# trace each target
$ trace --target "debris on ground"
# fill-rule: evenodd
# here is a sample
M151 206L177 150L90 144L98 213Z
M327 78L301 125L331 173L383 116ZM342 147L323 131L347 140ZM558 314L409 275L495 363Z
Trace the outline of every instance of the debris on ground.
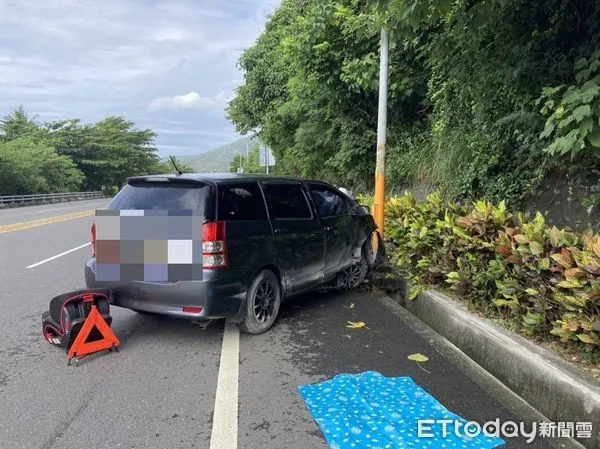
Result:
M368 328L364 322L356 322L348 321L349 324L345 327L352 329L355 329Z
M419 353L414 353L416 354L412 354L407 357L409 360L417 362L417 364L419 368L426 372L430 374L430 372L422 367L420 364L429 361L429 358L424 355Z

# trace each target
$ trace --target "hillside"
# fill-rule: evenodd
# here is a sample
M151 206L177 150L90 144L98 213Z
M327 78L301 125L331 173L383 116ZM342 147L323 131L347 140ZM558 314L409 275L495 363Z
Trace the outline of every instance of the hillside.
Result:
M188 164L197 172L228 172L230 167L230 163L237 154L241 152L245 157L247 145L250 151L254 145L261 143L260 139L256 138L245 137L226 145L220 146L201 154L193 156L180 156L179 159Z

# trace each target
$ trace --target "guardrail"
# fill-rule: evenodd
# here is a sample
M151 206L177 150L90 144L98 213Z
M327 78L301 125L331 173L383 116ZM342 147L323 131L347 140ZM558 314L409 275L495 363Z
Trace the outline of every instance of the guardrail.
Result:
M99 191L93 191L91 192L81 192L59 193L23 195L0 196L0 208L13 207L28 205L51 203L56 203L91 199L104 198L103 192Z

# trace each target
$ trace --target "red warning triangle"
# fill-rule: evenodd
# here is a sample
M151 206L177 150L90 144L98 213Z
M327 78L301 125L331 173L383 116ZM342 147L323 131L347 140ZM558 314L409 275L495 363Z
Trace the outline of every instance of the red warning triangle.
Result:
M68 353L68 358L80 357L104 350L119 346L120 342L110 327L99 312L96 305L92 305L91 310ZM87 342L89 336L94 329L101 334L102 338L91 342Z

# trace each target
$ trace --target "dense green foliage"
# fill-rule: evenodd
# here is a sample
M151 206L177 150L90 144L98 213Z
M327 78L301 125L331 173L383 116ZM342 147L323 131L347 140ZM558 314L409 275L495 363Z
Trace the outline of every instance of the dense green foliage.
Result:
M547 150L549 153L562 155L570 153L573 157L577 157L581 151L590 150L600 158L600 50L596 50L589 58L578 60L575 67L578 71L576 77L576 85L561 85L556 87L544 89L544 95L540 100L547 99L542 110L543 113L549 114L545 129L541 136L546 137L555 136L554 140Z
M101 190L112 192L122 186L128 176L169 172L174 171L171 162L160 162L154 142L155 136L154 131L135 129L133 123L121 117L108 117L96 124L82 124L79 119L74 119L38 124L20 108L0 120L0 195L18 195L40 193L54 193L84 190L88 191ZM183 171L188 167L180 164Z
M246 50L238 62L246 79L228 109L228 116L241 133L255 132L273 149L281 172L319 177L360 190L373 187L377 114L380 27L384 24L389 33L390 49L388 124L388 186L423 184L457 197L479 197L516 205L554 169L590 170L600 167L598 159L600 104L600 60L595 52L600 40L600 0L454 0L397 0L381 1L349 0L283 0L254 45Z
M11 195L41 193L68 192L78 191L84 180L84 175L69 157L60 155L46 142L37 140L31 137L24 136L0 144L0 195Z
M526 220L522 214L509 211L503 201L497 205L483 200L464 205L444 199L437 193L429 196L426 201L419 202L410 194L390 199L386 207L386 238L392 263L412 282L411 299L415 298L424 286L436 286L449 289L470 302L471 306L490 317L499 318L515 330L537 337L557 340L580 348L584 354L600 361L600 234L570 232L546 225L540 213L532 220Z

